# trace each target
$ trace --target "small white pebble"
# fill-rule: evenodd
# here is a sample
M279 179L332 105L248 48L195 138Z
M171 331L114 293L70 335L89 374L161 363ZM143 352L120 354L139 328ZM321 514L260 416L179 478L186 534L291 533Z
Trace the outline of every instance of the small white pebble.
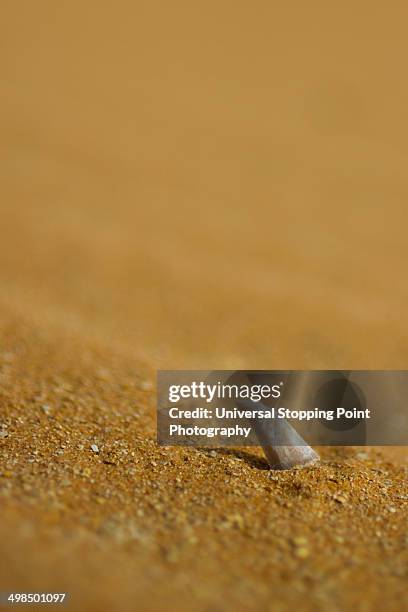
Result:
M100 452L99 451L99 447L95 444L92 444L91 447L92 451L96 453Z
M151 390L153 387L152 383L149 381L145 380L140 383L140 388L145 391Z
M4 438L8 437L8 432L4 431L0 431L0 438Z
M362 460L368 459L369 457L369 455L365 452L359 452L356 454L356 458Z

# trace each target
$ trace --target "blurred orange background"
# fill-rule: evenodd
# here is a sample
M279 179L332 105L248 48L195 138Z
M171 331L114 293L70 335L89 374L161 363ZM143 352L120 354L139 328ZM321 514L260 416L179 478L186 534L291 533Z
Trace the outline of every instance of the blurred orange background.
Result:
M407 363L406 203L408 192L406 165L408 86L405 78L407 6L398 1L380 5L359 1L335 5L322 2L279 4L267 2L93 2L9 2L3 2L1 44L1 210L3 234L1 244L0 297L15 307L130 348L156 367L405 368Z

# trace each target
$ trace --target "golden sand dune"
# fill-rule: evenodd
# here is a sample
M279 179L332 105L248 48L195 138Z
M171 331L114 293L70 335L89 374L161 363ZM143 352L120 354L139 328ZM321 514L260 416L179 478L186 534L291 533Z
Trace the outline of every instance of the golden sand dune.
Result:
M155 446L155 373L158 368L353 368L402 369L407 368L407 139L406 28L408 8L396 1L379 7L360 0L334 5L322 1L282 5L264 2L94 2L3 2L0 65L1 82L0 401L0 460L2 591L70 591L74 609L204 610L245 609L402 609L406 576L406 450L394 450L399 463L368 449L326 450L322 467L274 475L256 452L206 452L193 449L160 449Z

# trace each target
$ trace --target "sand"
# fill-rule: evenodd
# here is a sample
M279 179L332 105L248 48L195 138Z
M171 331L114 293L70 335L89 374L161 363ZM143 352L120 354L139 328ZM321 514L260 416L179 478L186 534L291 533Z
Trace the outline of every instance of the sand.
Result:
M407 599L407 449L322 449L322 464L299 472L271 473L257 449L219 450L160 448L155 445L155 378L157 369L407 368L407 247L406 112L408 93L405 74L407 8L396 2L377 8L358 0L335 7L320 1L294 7L264 3L149 3L40 0L34 3L4 2L0 68L2 76L0 162L0 502L1 590L69 592L75 610L292 610L403 610Z
M366 449L322 449L322 464L301 470L278 472L269 470L264 457L254 449L193 449L157 447L154 434L154 394L150 378L131 368L132 360L88 347L26 328L23 341L9 333L3 341L8 350L3 356L2 421L0 491L3 512L0 530L3 563L1 581L3 590L68 592L73 609L100 610L195 610L256 609L285 610L295 608L315 610L373 609L402 610L406 599L407 556L407 468L387 460L381 453Z

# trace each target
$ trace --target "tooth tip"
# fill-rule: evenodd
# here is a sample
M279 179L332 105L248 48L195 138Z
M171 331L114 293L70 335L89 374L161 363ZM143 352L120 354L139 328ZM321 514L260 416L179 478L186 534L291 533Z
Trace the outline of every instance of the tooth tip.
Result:
M317 463L320 459L319 455L309 446L282 446L280 447L264 447L264 451L268 460L271 469L280 470L285 470L289 469L307 467Z

